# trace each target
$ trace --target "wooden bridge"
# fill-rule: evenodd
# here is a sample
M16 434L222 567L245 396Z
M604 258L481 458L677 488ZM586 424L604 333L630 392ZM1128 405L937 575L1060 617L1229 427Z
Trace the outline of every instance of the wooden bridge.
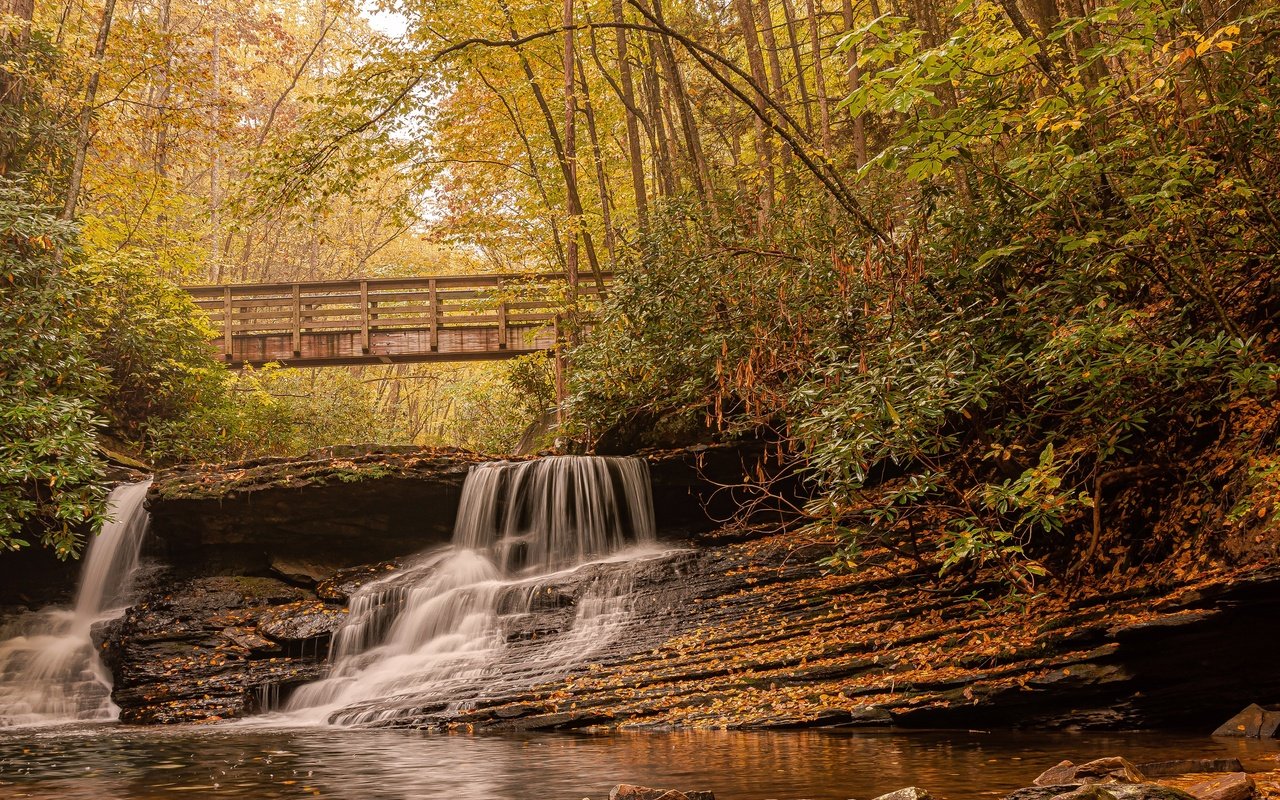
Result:
M608 274L598 284L588 276L572 289L564 273L526 275L476 275L191 287L187 289L218 331L215 345L229 368L278 362L286 366L310 366L502 359L554 349L561 336L560 315L574 289L580 302L589 303L607 288Z

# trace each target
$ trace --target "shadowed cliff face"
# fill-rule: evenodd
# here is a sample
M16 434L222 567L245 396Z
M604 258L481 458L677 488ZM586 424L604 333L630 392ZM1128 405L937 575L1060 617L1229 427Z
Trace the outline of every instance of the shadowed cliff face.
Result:
M298 459L275 459L168 470L158 473L147 503L152 514L153 550L180 571L191 574L272 574L306 574L319 579L336 570L404 556L450 540L466 475L472 465L494 459L455 449L335 447ZM731 493L717 487L742 482L745 476L754 474L762 446L698 447L647 455L658 527L669 535L688 536L713 529L717 519L727 519L733 511Z

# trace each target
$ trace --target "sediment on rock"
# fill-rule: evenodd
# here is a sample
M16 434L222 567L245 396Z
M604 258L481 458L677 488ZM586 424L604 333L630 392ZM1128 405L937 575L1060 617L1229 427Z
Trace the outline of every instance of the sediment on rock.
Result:
M754 729L897 724L922 727L1012 726L1097 729L1197 725L1207 730L1249 696L1280 696L1280 677L1272 667L1280 653L1280 573L1274 570L1226 571L1152 593L1117 591L1069 600L1045 599L1027 611L988 612L980 601L926 592L930 575L895 569L852 575L825 575L815 564L817 551L795 551L786 535L707 549L687 557L679 577L638 588L635 630L646 634L618 642L580 673L514 698L499 699L451 719L407 714L387 724L415 727L463 726L471 730L606 727L709 727Z

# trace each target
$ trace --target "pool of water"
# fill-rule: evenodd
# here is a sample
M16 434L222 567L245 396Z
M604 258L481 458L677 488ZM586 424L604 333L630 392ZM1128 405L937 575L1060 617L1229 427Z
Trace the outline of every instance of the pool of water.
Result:
M607 797L610 787L622 781L666 788L712 789L720 800L867 799L907 785L921 785L944 800L979 800L1029 784L1041 771L1067 757L1078 762L1107 755L1123 755L1136 762L1187 757L1234 757L1275 765L1280 756L1278 743L1163 734L1074 734L946 732L883 733L820 731L773 733L697 732L578 735L477 736L346 729L259 730L232 725L147 729L104 724L54 729L0 730L0 798L127 800L186 797L255 799L320 797L347 800L411 800L424 797L457 800L574 800Z

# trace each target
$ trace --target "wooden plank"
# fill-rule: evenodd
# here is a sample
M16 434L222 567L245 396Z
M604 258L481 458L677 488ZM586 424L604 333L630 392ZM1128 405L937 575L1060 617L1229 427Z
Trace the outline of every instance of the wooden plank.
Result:
M437 276L427 276L408 278L392 278L368 279L371 291L402 288L420 288L435 280L439 288L458 287L492 287L504 283L554 283L566 281L565 273L503 273L499 274ZM238 295L245 292L251 293L291 293L294 283L275 283L271 284L234 284L228 286ZM335 281L320 281L301 284L309 291L358 291L360 279ZM200 286L184 287L185 291L195 295L218 296L224 286ZM593 277L590 286L583 284L579 292L595 291ZM613 280L613 273L607 272L601 274L607 284Z
M277 310L266 311L264 310L242 311L237 312L234 318L242 327L246 324L261 320L292 319L293 313L292 308L287 307Z
M304 301L318 306L341 305L355 307L361 302L360 292L337 294L308 292L305 283L302 287L302 297Z
M361 314L361 307L359 303L355 303L348 306L332 307L307 303L304 295L303 299L304 319L305 323L318 318L327 318L346 317L357 321Z
M413 317L392 317L380 320L371 327L378 330L398 328L426 326L429 330L434 319L436 329L442 329L448 327L462 327L478 325L495 325L498 321L498 315L494 313L481 315L441 315L434 318L430 315L424 315Z
M361 281L360 288L360 312L362 327L361 347L362 353L367 354L370 352L370 326L369 311L368 288L368 281Z
M498 331L498 349L507 349L507 304L504 302L499 305L497 317Z

